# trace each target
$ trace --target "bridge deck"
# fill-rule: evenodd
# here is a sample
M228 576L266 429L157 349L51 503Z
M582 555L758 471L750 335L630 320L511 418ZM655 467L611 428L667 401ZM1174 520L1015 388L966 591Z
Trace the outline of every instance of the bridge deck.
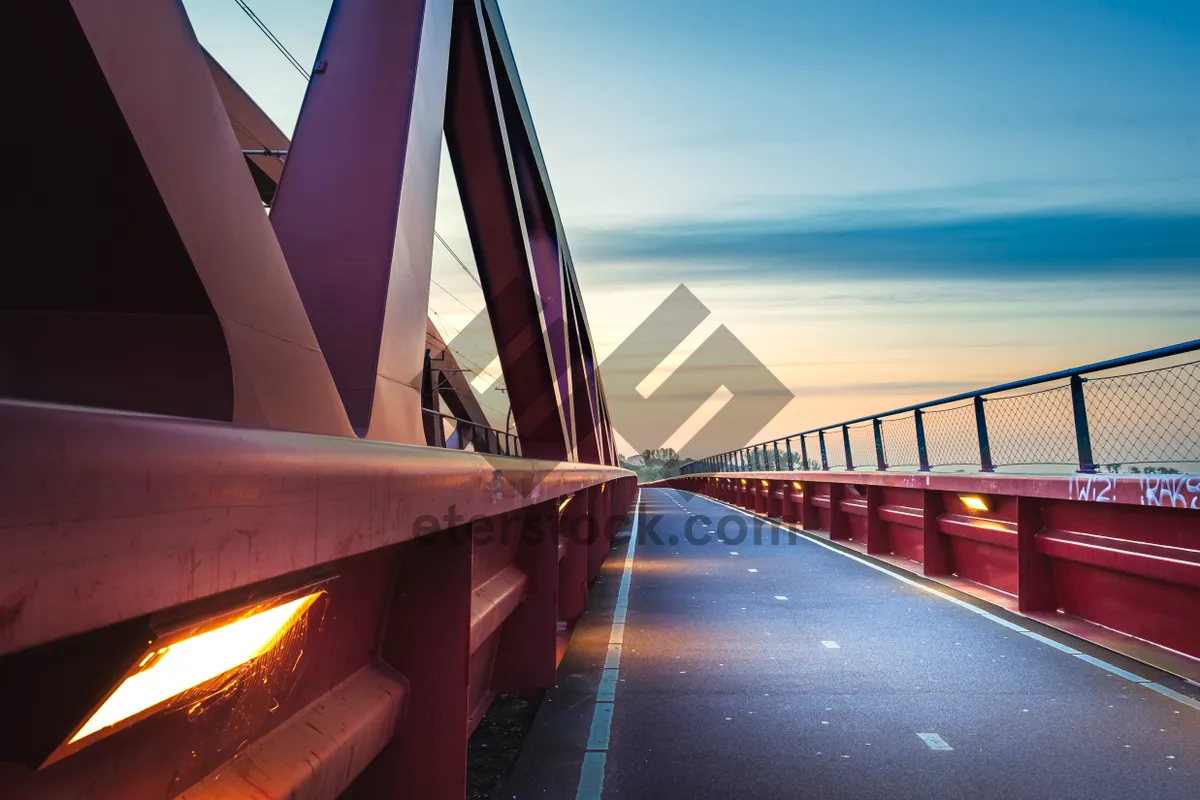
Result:
M558 685L547 697L503 797L534 798L826 798L1075 798L1195 798L1200 781L1200 705L1195 687L1080 641L985 608L980 603L877 567L828 545L762 523L760 542L754 543L754 517L709 499L675 491L645 488L642 492L636 545L617 544L560 668ZM727 537L737 540L739 521L749 533L738 543L716 541L716 525L724 517Z

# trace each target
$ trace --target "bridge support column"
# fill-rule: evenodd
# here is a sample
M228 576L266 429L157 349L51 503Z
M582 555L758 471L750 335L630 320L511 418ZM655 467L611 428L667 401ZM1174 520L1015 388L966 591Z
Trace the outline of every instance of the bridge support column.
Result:
M886 524L880 514L883 498L883 486L870 485L866 487L867 513L866 548L868 554L889 554L893 552Z
M554 686L557 665L556 652L556 636L558 617L559 545L559 518L555 499L516 513L523 517L522 529L513 564L527 575L527 588L524 600L505 622L496 654L492 680L492 691L530 694Z
M803 492L803 485L798 482L789 482L784 484L783 520L788 523L799 523L802 516Z
M829 535L831 540L850 540L850 528L848 516L841 504L846 495L845 484L831 483L829 487Z
M587 579L590 586L599 575L605 557L611 546L608 528L608 496L602 491L600 486L594 486L587 490L589 498L588 509L590 520L587 526L587 545L588 549L587 570Z
M772 481L769 490L769 504L768 516L774 518L783 519L784 515L784 508L786 503L785 498L787 483L780 481Z
M461 798L466 790L466 749L468 734L466 722L469 712L469 674L472 580L471 532L469 526L456 527L401 546L397 550L396 582L380 654L383 660L409 680L409 692L405 712L392 741L355 781L349 793L353 797L409 796L427 798Z
M944 509L944 502L940 492L925 489L922 493L922 521L924 561L923 566L923 573L928 576L945 576L953 573L953 558L949 538L940 532L938 520Z
M588 577L588 489L576 492L563 510L559 525L559 533L564 551L559 563L559 594L558 599L559 617L571 623L583 612L586 604Z
M1018 609L1023 612L1051 612L1058 610L1051 563L1049 558L1036 551L1036 538L1043 526L1043 522L1040 499L1031 497L1017 497L1018 588Z

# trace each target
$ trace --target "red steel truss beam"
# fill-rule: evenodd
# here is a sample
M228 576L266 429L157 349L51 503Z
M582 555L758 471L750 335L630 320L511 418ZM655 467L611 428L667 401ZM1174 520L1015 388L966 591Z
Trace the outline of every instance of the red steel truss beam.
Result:
M452 0L398 3L387 0L334 4L317 57L318 65L305 97L270 218L354 428L369 438L424 444L420 410L420 391L438 179Z
M517 112L513 93L516 79L496 57L495 26L478 0L461 0L456 4L445 125L446 136L491 318L494 334L524 452L532 456L557 459L577 458L570 407L571 373L565 316L566 304L561 230L541 172L535 162L531 130Z
M89 108L105 108L114 103L124 124L90 131L99 142L132 142L153 181L144 191L154 197L138 201L162 203L168 216L161 235L177 236L195 273L219 318L232 371L234 421L247 425L341 435L352 433L333 381L245 163L205 57L179 4L157 0L139 0L131 5L111 0L54 0L38 7L45 44L70 64L73 92L86 93ZM88 183L85 202L109 206L121 200L127 181L101 176ZM161 232L145 228L129 232L132 239L151 240ZM72 112L72 97L52 98ZM87 82L94 78L101 82L94 91ZM92 214L90 208L76 208L76 214ZM158 391L172 389L164 378ZM91 157L104 160L102 150ZM141 205L126 212L138 214Z

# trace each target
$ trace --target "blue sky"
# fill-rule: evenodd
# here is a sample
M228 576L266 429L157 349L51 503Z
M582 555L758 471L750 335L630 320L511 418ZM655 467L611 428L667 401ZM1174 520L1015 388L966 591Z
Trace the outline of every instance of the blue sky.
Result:
M576 261L599 350L607 353L681 281L714 311L712 322L683 345L696 344L718 321L730 326L799 396L764 432L773 436L946 393L1200 336L1200 24L1200 2L964 1L779 2L499 0ZM231 1L186 0L200 38L286 131L292 129L304 84ZM304 64L314 57L329 0L253 0L251 4ZM483 300L443 253L435 263L434 309L447 324L463 323ZM450 186L441 202L438 226L461 255L469 250Z

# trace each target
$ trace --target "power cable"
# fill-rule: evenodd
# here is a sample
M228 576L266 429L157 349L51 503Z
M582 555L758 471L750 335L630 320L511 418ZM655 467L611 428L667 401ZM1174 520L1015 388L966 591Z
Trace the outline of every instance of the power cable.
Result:
M272 43L306 81L311 81L311 75L250 7L245 0L233 0L247 16Z

